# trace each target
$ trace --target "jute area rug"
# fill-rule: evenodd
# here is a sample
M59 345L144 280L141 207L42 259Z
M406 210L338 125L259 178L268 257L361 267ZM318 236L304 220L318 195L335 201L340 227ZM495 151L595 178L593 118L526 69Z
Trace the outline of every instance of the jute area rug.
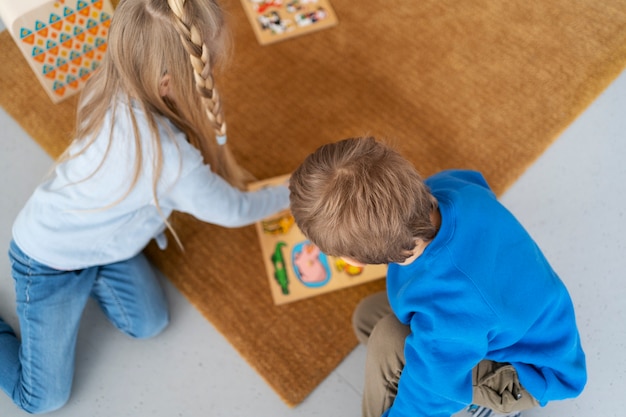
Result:
M268 46L259 46L238 0L225 0L234 38L232 62L217 76L223 94L232 147L242 164L260 179L291 172L309 152L325 142L371 133L392 142L426 175L451 167L470 168L482 171L496 192L500 195L554 140L626 66L626 0L512 0L507 2L430 0L412 1L332 0L340 24L334 28ZM176 216L175 224L187 250L183 254L172 245L164 253L151 246L146 250L153 261L290 406L300 403L357 344L350 325L351 312L361 297L384 288L382 280L276 308L272 303L254 227L230 230L204 224L187 216ZM0 103L49 154L57 156L68 142L74 123L75 99L52 106L6 32L0 34Z

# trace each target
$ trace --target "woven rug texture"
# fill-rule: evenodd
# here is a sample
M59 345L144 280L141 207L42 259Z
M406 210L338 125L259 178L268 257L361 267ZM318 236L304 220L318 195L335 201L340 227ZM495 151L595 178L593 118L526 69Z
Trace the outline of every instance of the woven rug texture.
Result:
M231 146L239 161L259 179L285 174L295 169L300 161L321 144L348 137L372 134L391 142L415 164L424 177L445 168L468 168L482 171L496 193L500 196L626 66L626 0L512 0L508 2L432 0L411 1L331 0L340 22L336 27L267 46L259 45L238 0L223 0L234 39L231 60L215 76L222 93ZM151 245L146 251L155 264L289 405L297 405L319 385L357 344L350 325L351 313L360 299L385 287L383 280L278 307L273 305L254 226L229 230L202 223L190 217L176 214L173 220L186 249L183 253L173 245L164 252ZM0 104L52 157L58 156L69 141L74 124L75 98L53 106L6 31L0 34Z

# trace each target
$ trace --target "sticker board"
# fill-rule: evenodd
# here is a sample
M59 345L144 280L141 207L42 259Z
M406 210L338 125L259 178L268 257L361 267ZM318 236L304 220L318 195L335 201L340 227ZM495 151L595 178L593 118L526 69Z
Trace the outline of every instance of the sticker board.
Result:
M14 40L51 100L56 103L80 91L91 74L98 68L106 50L108 31L114 8L109 0L57 0L53 1L27 0L14 1L0 0L4 3L0 10L2 16Z
M334 26L338 23L337 17L331 5L329 0L240 0L259 43L263 45L305 34Z
M256 228L262 252L270 289L275 304L279 305L315 296L348 287L386 277L387 265L368 265L364 267L358 267L347 264L339 258L328 256L322 252L306 238L298 228L289 210L282 212L256 223ZM290 176L286 175L254 183L249 186L249 190L256 190L268 185L285 183Z

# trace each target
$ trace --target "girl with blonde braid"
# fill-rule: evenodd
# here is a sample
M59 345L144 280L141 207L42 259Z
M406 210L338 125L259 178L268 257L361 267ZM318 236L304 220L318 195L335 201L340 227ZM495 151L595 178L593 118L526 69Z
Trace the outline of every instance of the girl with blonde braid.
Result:
M229 228L249 224L288 207L290 193L285 185L248 193L241 190L249 175L236 165L226 146L226 129L219 96L213 84L212 68L225 51L226 35L222 12L214 0L122 0L113 17L109 32L108 49L99 71L90 78L80 98L75 140L59 160L50 176L37 188L16 219L9 253L14 278L21 338L0 319L0 387L22 409L30 413L48 412L64 406L70 395L74 369L74 355L80 319L88 297L94 298L112 324L133 338L149 338L161 332L168 323L168 307L154 270L141 252L154 236L161 247L165 244L162 232L167 226L178 241L166 218L175 210L191 214L201 220Z

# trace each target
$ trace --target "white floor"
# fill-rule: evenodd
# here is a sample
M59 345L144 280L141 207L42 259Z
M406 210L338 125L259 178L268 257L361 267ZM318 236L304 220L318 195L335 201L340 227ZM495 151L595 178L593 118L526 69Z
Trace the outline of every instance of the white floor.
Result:
M528 228L568 286L575 303L581 333L588 360L589 382L585 392L577 399L549 404L546 408L525 412L526 417L550 416L555 417L584 416L623 417L626 403L626 301L626 164L622 161L626 156L626 76L625 72L610 87L505 194L502 200ZM122 336L109 325L94 305L89 305L83 319L77 352L74 391L67 406L51 415L71 417L178 416L273 417L360 416L360 394L363 376L364 349L359 347L297 408L288 408L215 329L164 279L172 310L172 323L165 332L153 340L135 341ZM6 255L12 221L35 186L50 166L51 160L5 112L0 109L0 229L0 316L15 326L16 322L12 280ZM0 416L5 417L26 416L9 399L0 392Z

